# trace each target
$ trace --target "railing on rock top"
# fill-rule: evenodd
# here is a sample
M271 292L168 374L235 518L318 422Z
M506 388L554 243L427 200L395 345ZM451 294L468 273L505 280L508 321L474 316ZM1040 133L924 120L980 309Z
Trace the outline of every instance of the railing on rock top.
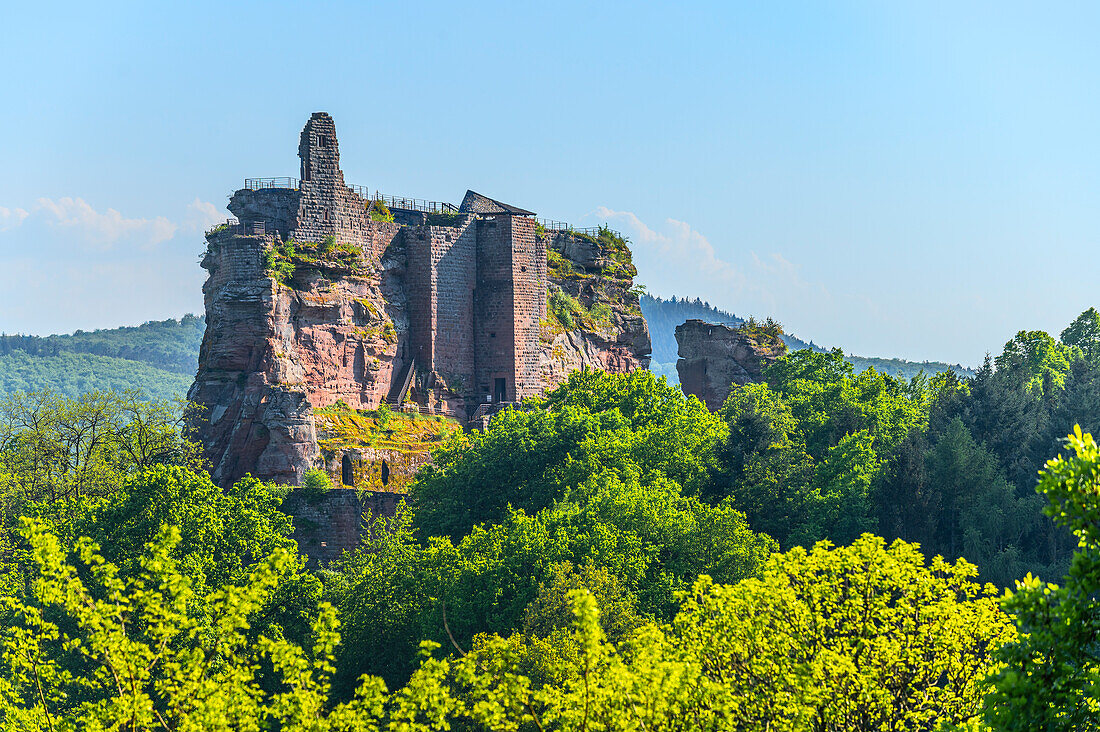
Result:
M244 189L253 190L259 190L272 188L276 188L296 190L300 188L300 183L299 179L288 177L272 177L270 178L246 178L244 182Z
M347 184L348 188L365 201L380 201L389 208L408 210L430 213L458 213L458 207L450 203L388 195L376 190L372 193L367 187ZM245 178L244 189L255 190L278 188L298 190L301 183L299 179L291 177L273 177L269 178ZM535 218L535 221L548 231L576 233L596 237L604 227L576 228L565 222L555 220ZM620 231L608 229L612 235L622 238Z
M270 221L259 221L251 222L246 225L241 223L239 220L231 218L226 220L225 222L219 223L206 230L207 235L220 231L229 231L236 234L249 236L273 234L278 232Z
M567 223L559 221L544 219L536 219L536 222L543 226L547 231L581 234L594 237L598 237L601 231L606 230L616 237L622 238L621 232L605 227L576 228Z
M420 199L391 196L376 191L373 197L364 199L380 201L391 209L395 208L406 210L411 210L428 213L457 213L459 208L451 203L431 201Z

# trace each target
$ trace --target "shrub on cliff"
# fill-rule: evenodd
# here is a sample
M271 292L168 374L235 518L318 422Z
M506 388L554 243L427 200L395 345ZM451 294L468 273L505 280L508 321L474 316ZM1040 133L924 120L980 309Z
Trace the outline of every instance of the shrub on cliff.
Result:
M329 475L323 470L314 468L306 471L303 475L301 483L301 488L305 495L308 501L315 502L321 500L329 491L333 489L333 485Z

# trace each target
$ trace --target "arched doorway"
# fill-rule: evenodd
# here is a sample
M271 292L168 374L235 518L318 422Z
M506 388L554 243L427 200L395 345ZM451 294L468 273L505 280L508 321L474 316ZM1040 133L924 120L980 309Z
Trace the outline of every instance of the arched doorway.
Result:
M354 486L354 475L353 464L350 455L345 453L342 458L342 483L346 486Z

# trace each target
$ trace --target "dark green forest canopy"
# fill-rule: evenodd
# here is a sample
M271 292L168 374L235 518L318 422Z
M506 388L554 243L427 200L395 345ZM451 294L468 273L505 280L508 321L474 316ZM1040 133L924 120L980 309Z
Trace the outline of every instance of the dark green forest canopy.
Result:
M205 326L205 317L188 314L178 320L150 321L141 325L98 330L87 332L78 330L72 334L44 336L0 335L0 356L19 351L34 356L55 356L65 353L84 353L141 362L168 371L193 376L197 368L198 352Z

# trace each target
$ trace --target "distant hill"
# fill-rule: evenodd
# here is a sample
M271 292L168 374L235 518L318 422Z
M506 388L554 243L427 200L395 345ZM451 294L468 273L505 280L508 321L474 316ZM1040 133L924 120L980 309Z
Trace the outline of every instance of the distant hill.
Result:
M643 294L641 301L641 309L649 325L653 347L651 369L656 374L666 376L670 383L679 383L675 365L678 358L675 331L676 326L689 319L698 319L713 323L740 325L745 320L732 313L718 309L699 299L673 298L668 300ZM846 359L858 373L873 366L878 371L908 379L923 371L928 376L943 371L953 371L961 375L971 376L974 372L958 364L953 365L940 362L916 362L892 358L865 357L846 355ZM790 350L812 349L818 351L828 350L812 341L808 342L788 333L782 337Z
M198 353L205 325L204 317L186 315L179 320L152 321L138 326L48 336L0 335L0 395L14 392L50 389L69 396L76 396L87 391L113 389L137 389L152 398L184 397L196 373Z

